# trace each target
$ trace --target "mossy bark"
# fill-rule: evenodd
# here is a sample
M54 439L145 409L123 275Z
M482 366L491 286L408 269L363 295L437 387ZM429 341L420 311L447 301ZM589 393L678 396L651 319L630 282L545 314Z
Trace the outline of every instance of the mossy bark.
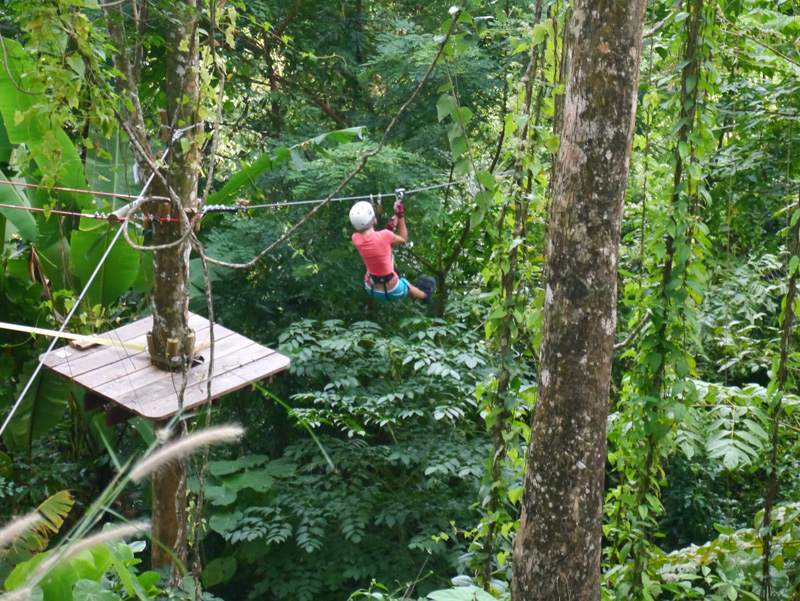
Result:
M646 4L645 0L576 0L568 36L568 73L564 104L564 123L554 181L547 254L548 261L538 396L534 416L520 527L514 546L512 596L517 601L566 599L598 601L601 596L600 581L603 493L606 452L606 423L616 317L618 248L636 108L641 45Z
M166 41L168 46L166 61L167 120L170 126L167 159L166 178L172 194L158 178L154 179L154 196L174 199L170 201L157 201L155 207L161 207L161 215L168 215L172 220L153 223L153 241L156 246L173 243L185 236L185 225L181 221L181 213L193 216L198 204L197 192L199 172L200 150L198 141L203 126L198 117L199 93L197 34L193 26L196 20L196 0L184 0L172 4L167 19ZM192 350L185 342L190 333L188 326L189 276L189 244L186 238L181 244L154 252L154 288L152 300L154 321L152 334L154 345L153 354L160 366L178 370L190 362Z

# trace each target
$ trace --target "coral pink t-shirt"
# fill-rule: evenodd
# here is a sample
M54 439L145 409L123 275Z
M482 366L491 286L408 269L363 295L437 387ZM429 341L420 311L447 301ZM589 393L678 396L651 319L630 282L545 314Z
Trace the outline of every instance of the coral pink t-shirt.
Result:
M366 235L357 232L352 234L352 240L363 260L368 272L364 280L369 281L368 273L377 276L383 276L391 274L394 270L391 244L394 238L394 233L389 230L379 230ZM395 274L389 284L398 281Z

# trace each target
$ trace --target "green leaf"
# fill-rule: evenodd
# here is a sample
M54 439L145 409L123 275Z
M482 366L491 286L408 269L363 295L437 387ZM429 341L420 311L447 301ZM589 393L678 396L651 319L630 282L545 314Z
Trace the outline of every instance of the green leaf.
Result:
M477 230L484 218L486 213L486 207L482 204L478 204L475 210L472 214L470 218L470 226L472 230Z
M29 149L46 148L52 152L38 152L34 154L34 160L44 174L54 178L60 187L85 190L86 186L81 158L75 146L61 128L50 128L50 120L28 116L28 110L38 101L38 96L19 92L15 85L26 71L34 71L35 67L27 59L21 45L14 40L4 39L5 46L4 53L7 58L7 68L0 68L0 114L4 120L8 139L11 144L25 144ZM91 195L60 191L55 194L65 206L70 206L74 203L81 208L89 207L93 201ZM8 80L10 74L14 82Z
M222 486L208 486L205 492L205 497L209 503L218 506L227 506L235 502L237 498L237 491L232 490Z
M769 436L765 430L756 422L750 419L743 420L746 427L752 432L760 439L764 441L768 440Z
M798 267L798 264L800 264L800 259L797 255L793 255L791 258L788 271L790 275L795 273Z
M238 510L228 514L217 514L212 516L209 521L209 527L220 534L224 535L234 530L239 526L244 514Z
M135 182L133 167L136 162L128 144L123 140L118 130L110 138L98 137L93 144L89 145L86 152L85 173L87 182L90 189L102 192L137 197L141 190L141 185ZM97 197L109 205L111 211L118 209L130 202L120 198L109 196ZM81 229L97 228L102 226L103 222L99 220L92 220L92 224L81 224Z
M202 582L205 587L211 587L222 583L227 582L233 578L236 572L237 566L237 560L233 557L222 557L211 560L202 572L201 578Z
M16 229L24 240L28 242L35 242L37 237L38 230L36 221L33 213L26 210L0 207L0 212ZM22 207L29 207L30 205L22 189L16 186L6 185L0 185L0 204ZM0 170L0 178L7 180L11 179ZM0 232L1 236L6 232Z
M0 113L0 163L10 163L14 149L14 148L9 139L5 127L2 116ZM2 68L1 64L0 68Z
M88 290L87 297L92 305L100 304L110 306L117 302L122 294L131 288L138 274L140 265L139 253L122 240L114 245ZM84 231L74 231L70 239L71 249L70 262L84 286L88 281L114 237L113 226L107 222L101 222L105 226L102 230Z
M90 580L79 580L75 585L72 592L74 599L79 599L82 601L121 601L121 597L115 593L105 588L101 583Z
M73 384L67 384L51 371L47 370L41 370L36 379L22 400L17 410L3 435L3 440L11 449L26 449L33 439L48 432L63 420L68 394L74 394L74 388ZM16 399L32 375L36 365L35 361L27 364L21 374L15 397Z
M438 590L428 593L428 598L434 601L497 601L496 598L482 589L473 585L460 587L449 589Z
M477 178L478 182L488 190L494 190L495 184L495 180L493 175L489 172L484 170L477 173Z
M534 46L539 44L546 38L548 31L546 27L542 23L537 23L534 28L532 43Z
M265 492L270 489L275 480L264 471L246 471L244 472L235 474L228 476L224 479L224 483L225 487L237 492L242 490L248 488L261 492Z
M448 116L450 116L456 108L456 102L451 94L443 94L438 100L436 106L437 110L438 120L440 122Z
M552 135L547 138L545 145L547 150L553 154L557 153L560 147L560 137L557 135Z

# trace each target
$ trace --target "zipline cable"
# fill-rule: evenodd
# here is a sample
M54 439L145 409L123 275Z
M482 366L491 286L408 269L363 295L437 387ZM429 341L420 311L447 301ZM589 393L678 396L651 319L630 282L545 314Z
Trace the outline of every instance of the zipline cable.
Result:
M32 385L48 357L51 353L59 340L59 336L54 336L47 350L42 357L38 360L37 365L22 392L9 413L0 429L0 438ZM117 241L124 230L125 229L120 227L100 260L98 264L72 308L64 320L58 332L62 334L70 320L82 301L90 286L93 282ZM155 175L153 171L138 197L142 198L146 190L149 186Z
M87 190L62 187L48 187L25 182L14 182L6 180L0 180L0 184L23 187L36 188L45 188L52 190L104 196L108 196L120 198L137 199L137 195L131 195L107 192Z
M327 199L314 199L310 200L293 201L255 205L209 205L204 207L203 214L214 212L236 212L255 209L270 208L276 208L295 205L316 204L323 203ZM29 207L6 204L0 204L0 208L22 210L96 219L109 219L110 213L81 213L74 211L68 211L35 207ZM406 195L462 184L470 182L473 178L466 178L461 180L422 187L404 191ZM333 198L328 202L337 202L367 200L376 196L381 197L395 197L395 192ZM133 196L67 188L51 188L58 190L89 194L108 195L124 198L139 199ZM146 216L141 220L148 221L167 221L180 219L168 217ZM25 184L0 180L0 185L21 185L38 188L43 186L35 184ZM496 175L504 175L510 172L506 171Z

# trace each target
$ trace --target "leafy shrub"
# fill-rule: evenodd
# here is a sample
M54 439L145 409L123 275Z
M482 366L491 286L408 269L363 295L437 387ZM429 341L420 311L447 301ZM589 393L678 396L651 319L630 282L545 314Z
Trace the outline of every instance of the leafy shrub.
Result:
M480 336L464 323L417 319L407 321L389 334L372 322L302 321L281 335L281 351L292 357L292 377L284 387L296 390L291 396L291 418L312 431L316 440L296 434L280 451L209 463L208 511L210 534L205 544L218 558L205 569L205 585L228 583L214 590L223 597L234 595L263 599L333 599L372 582L409 582L433 572L419 587L421 591L444 587L466 552L467 541L457 536L438 536L471 527L479 518L475 504L484 467L483 462L491 447L478 414L474 393L476 384L487 377L489 359ZM245 441L253 451L268 449L268 442L256 438ZM249 433L262 431L259 424L251 422Z

